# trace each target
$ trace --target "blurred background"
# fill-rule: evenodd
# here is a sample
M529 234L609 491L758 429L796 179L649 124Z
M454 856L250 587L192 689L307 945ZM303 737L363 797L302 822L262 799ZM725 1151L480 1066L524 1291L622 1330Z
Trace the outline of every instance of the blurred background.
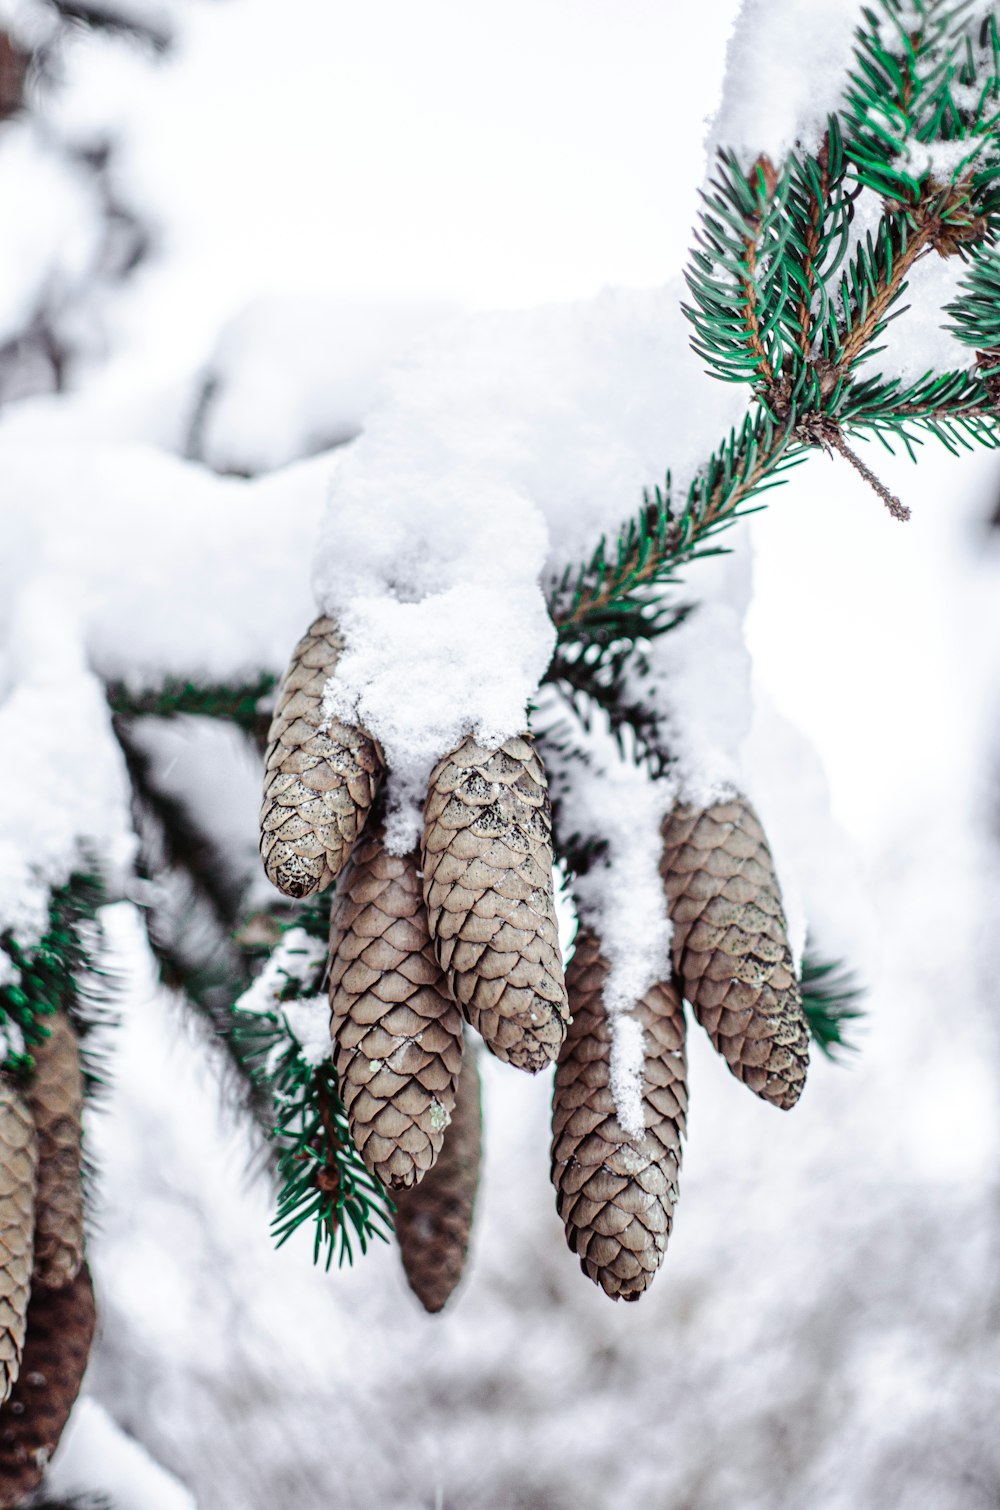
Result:
M443 1317L422 1314L388 1250L341 1274L313 1270L308 1241L273 1252L267 1182L249 1178L247 1136L230 1109L220 1063L156 979L132 911L117 913L114 942L128 972L111 1103L88 1133L103 1171L100 1228L92 1253L103 1323L84 1398L52 1472L59 1492L105 1492L116 1507L603 1510L634 1505L676 1510L993 1510L1000 1505L1000 929L1000 473L994 459L927 454L919 468L887 459L883 478L915 508L900 530L842 464L814 457L754 522L755 591L748 624L757 695L759 786L807 790L801 816L775 803L776 843L809 857L849 961L871 990L856 1053L839 1066L820 1061L792 1119L739 1092L698 1036L692 1043L690 1136L671 1253L640 1307L615 1306L577 1273L548 1191L548 1087L486 1064L487 1160L469 1277ZM137 446L182 458L202 477L260 477L325 453L357 434L391 360L444 313L589 298L609 285L656 287L678 272L688 249L735 0L702 7L651 0L487 0L368 0L1 0L0 28L0 452L41 477L53 450L70 445L128 457ZM257 773L231 759L229 803L245 853L255 851ZM14 522L32 495L7 486L0 508ZM138 481L133 508L170 509L169 489L151 505Z

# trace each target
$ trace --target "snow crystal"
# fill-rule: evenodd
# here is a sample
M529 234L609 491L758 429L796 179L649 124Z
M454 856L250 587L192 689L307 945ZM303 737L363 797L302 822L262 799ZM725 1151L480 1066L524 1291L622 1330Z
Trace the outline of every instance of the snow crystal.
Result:
M877 344L881 348L859 365L866 378L878 374L909 382L916 381L930 372L940 373L970 367L974 353L946 328L952 321L945 307L959 297L961 279L968 269L958 256L942 257L932 250L920 256L907 276L906 287L897 307L903 310L889 325Z
M618 1120L631 1137L642 1135L642 1038L639 1024L627 1016L651 985L670 976L670 925L659 867L662 850L659 825L674 799L675 784L667 779L652 782L644 770L622 756L610 733L596 724L588 731L577 731L583 759L563 760L556 743L548 757L558 808L559 833L602 843L602 856L574 882L574 898L582 924L594 931L609 967L602 1000L612 1025L612 1091ZM552 725L559 717L555 696L545 692L540 705L540 723ZM627 1019L619 1038L618 1019Z
M43 571L73 583L81 633L92 665L104 676L121 677L135 685L157 684L165 674L206 681L238 681L268 668L279 673L315 610L309 588L309 563L333 463L321 457L255 483L216 478L199 467L144 446L18 443L0 427L0 493L19 504L0 513L0 630L21 578Z
M861 18L859 0L777 0L744 0L727 53L722 104L709 132L712 146L734 149L748 166L762 153L777 163L798 144L815 150L825 129L828 116L839 108L852 56L853 36Z
M672 758L679 799L704 807L742 788L741 748L749 731L752 713L750 660L743 636L743 618L750 597L751 559L742 525L730 535L735 553L694 563L686 574L685 596L696 605L685 621L654 643L649 654L649 676L634 679L635 693L663 712L663 738Z
M417 337L446 318L447 306L271 295L252 302L223 328L208 366L210 384L197 454L218 472L260 473L355 437L382 394L389 366Z
M312 1066L319 1066L331 1057L330 1004L326 995L320 994L287 1002L282 1005L282 1012L289 1031L298 1044L303 1059Z
M679 282L652 293L608 293L588 304L467 319L430 338L395 372L388 397L337 469L317 562L316 595L345 631L347 649L328 688L325 712L362 725L381 741L390 766L390 843L401 850L416 838L419 808L430 767L470 730L489 745L523 729L526 709L553 650L553 633L539 584L589 556L599 540L636 512L645 487L663 479L669 467L682 490L747 404L743 394L709 379L690 351Z
M610 1084L618 1121L623 1131L631 1138L642 1139L645 1128L643 1097L644 1063L645 1054L643 1028L637 1018L625 1013L616 1013L611 1016Z
M236 1003L236 1010L243 1013L262 1014L274 1012L282 1006L280 998L290 979L307 981L326 958L327 948L323 940L315 938L300 927L288 929L272 952L258 975Z
M7 668L9 688L0 707L0 922L24 944L36 942L47 924L49 888L63 884L75 868L96 854L114 888L120 871L131 859L134 846L127 817L126 777L100 686L83 661L72 605L72 587L55 579L32 580L15 602Z

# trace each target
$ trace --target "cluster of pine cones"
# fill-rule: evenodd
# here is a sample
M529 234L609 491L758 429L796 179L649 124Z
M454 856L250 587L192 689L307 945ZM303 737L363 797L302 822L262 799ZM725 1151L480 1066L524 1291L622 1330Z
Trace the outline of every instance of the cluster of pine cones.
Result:
M0 1075L0 1510L20 1506L38 1485L62 1433L84 1376L95 1325L94 1294L84 1255L81 1133L84 1087L77 1034L67 1016L61 1013L48 1020L49 1036L33 1050L35 1068L24 1083L10 1075Z
M686 1108L684 998L735 1075L768 1102L789 1109L799 1097L808 1065L808 1039L776 876L765 836L749 803L739 796L701 811L680 805L664 820L662 875L673 931L673 976L652 987L634 1009L643 1035L643 1135L631 1137L620 1124L611 1087L611 1028L602 997L608 969L598 937L583 930L564 977L555 917L550 803L542 762L527 732L490 751L469 736L437 765L429 781L422 846L404 858L386 852L377 806L385 764L377 741L363 730L322 716L323 693L343 646L336 623L321 616L299 643L281 687L267 747L260 848L269 879L287 896L301 898L338 881L331 917L329 981L333 1059L353 1138L367 1167L393 1192L402 1260L411 1285L429 1311L441 1309L462 1273L472 1216L481 1146L480 1096L475 1054L463 1039L463 1018L499 1059L533 1073L554 1061L552 1177L569 1244L587 1274L615 1299L638 1300L663 1259L676 1200Z

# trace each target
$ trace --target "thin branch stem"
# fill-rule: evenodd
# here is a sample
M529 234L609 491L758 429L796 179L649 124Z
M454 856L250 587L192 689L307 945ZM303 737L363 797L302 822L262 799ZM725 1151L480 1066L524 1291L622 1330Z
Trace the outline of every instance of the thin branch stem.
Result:
M609 574L599 593L580 601L567 612L553 614L556 627L563 628L584 622L590 616L607 608L625 590L641 586L656 576L666 560L676 555L679 561L695 550L705 535L723 519L735 511L743 500L752 493L777 462L786 448L789 438L787 431L777 430L770 446L760 451L753 467L746 477L735 484L727 495L719 485L707 500L703 511L693 519L684 548L680 548L682 533L680 524L676 522L667 529L660 549L649 552L645 561L641 563L640 548L637 543L614 572Z
M911 517L911 510L882 483L877 476L847 444L839 430L831 439L829 445L847 460L869 485L885 505L891 515L896 519L905 522Z
M932 222L929 218L919 223L908 240L905 250L895 259L890 279L877 290L872 298L865 318L848 333L844 335L835 365L839 373L845 374L872 339L875 331L883 319L911 269L920 256L929 251L934 230Z

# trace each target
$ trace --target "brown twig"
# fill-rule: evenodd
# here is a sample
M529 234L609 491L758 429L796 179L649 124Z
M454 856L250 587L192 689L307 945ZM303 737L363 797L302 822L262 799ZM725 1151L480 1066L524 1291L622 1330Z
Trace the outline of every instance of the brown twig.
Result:
M865 318L844 336L836 362L837 369L844 375L872 339L875 331L900 289L906 277L920 256L931 249L935 223L930 218L919 221L907 243L905 250L895 259L891 278L876 291L871 300Z
M757 290L755 278L757 265L757 236L762 216L755 216L752 225L752 233L744 239L745 272L740 281L741 289L745 302L745 321L750 347L757 361L759 374L766 385L771 386L774 381L774 371L767 356L760 330ZM755 175L761 179L767 199L774 194L777 184L777 175L773 165L767 155L761 155L757 160L752 171L751 183Z
M911 517L911 510L882 483L876 475L848 445L839 429L830 439L829 445L848 461L875 492L885 505L893 518L905 522Z
M823 191L823 201L811 191L810 202L809 223L805 236L807 257L804 270L806 285L797 308L797 316L800 332L799 344L802 354L808 356L812 346L811 317L812 299L816 284L815 258L819 250L823 205L829 186L829 154L830 140L828 131L823 138L818 157L821 168L821 180Z

